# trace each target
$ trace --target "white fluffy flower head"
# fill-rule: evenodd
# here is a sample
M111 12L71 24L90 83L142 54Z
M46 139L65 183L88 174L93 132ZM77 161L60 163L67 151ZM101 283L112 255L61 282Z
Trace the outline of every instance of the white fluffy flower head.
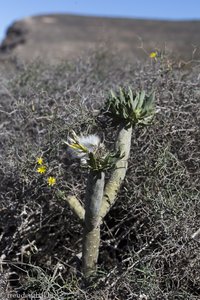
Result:
M84 165L87 162L88 154L92 152L93 153L95 153L97 151L101 144L100 145L100 140L99 136L95 135L91 135L83 136L85 135L77 136L75 132L72 132L72 138L68 138L68 142L65 143L69 146L68 152L70 153L70 154L72 158L79 158Z

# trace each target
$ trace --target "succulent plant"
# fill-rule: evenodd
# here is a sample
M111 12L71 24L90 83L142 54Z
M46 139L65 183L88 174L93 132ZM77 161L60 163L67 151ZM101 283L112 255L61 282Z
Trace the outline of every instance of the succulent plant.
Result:
M118 123L125 122L129 126L133 126L137 124L142 124L146 125L150 124L153 118L155 112L154 107L155 92L153 92L148 96L144 90L140 92L133 93L130 87L127 89L121 88L116 92L112 91L106 102L104 111L108 116L112 118L114 123Z

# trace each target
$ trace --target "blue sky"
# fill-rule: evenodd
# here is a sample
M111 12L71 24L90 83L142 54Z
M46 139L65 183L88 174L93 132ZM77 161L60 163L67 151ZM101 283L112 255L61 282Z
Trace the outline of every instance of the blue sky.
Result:
M160 19L174 20L189 19L196 19L200 20L200 0L1 0L0 9L0 40L3 38L6 28L14 21L25 17L39 14L60 13L65 13L87 15L103 16L122 17L137 18Z

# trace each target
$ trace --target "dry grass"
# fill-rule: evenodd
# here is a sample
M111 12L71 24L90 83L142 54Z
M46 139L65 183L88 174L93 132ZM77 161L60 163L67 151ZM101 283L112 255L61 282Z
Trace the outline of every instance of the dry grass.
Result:
M199 243L190 237L200 226L200 209L199 205L200 187L199 172L200 168L199 91L199 66L190 66L187 73L175 63L169 68L169 56L155 63L151 61L141 65L132 65L117 55L102 49L75 63L64 62L59 65L50 67L39 62L24 67L20 66L18 73L7 81L2 80L1 95L0 186L1 194L0 225L1 241L0 250L6 261L2 266L2 276L8 279L8 272L15 271L19 277L19 282L15 282L19 292L44 292L48 290L54 299L134 299L171 300L180 299L199 300L200 272ZM77 256L81 251L81 228L65 203L56 198L55 193L58 188L67 192L72 191L83 201L86 173L75 162L71 163L67 156L63 141L71 128L78 132L99 133L105 140L106 146L111 147L115 137L115 130L110 128L104 118L97 116L97 111L102 107L110 88L129 85L134 89L156 90L156 104L159 110L153 125L147 129L136 128L133 134L132 147L127 176L118 196L117 202L103 223L98 273L93 285L88 287L83 286L80 270L80 262ZM36 173L35 159L43 153L50 174L57 177L57 185L53 188L47 187L44 177Z

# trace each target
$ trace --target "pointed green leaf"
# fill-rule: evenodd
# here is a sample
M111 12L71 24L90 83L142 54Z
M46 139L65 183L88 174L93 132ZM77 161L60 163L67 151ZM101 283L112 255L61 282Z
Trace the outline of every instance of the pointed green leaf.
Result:
M139 94L138 98L139 96L138 102L136 107L137 109L141 109L143 105L145 97L145 93L146 94L144 90Z

